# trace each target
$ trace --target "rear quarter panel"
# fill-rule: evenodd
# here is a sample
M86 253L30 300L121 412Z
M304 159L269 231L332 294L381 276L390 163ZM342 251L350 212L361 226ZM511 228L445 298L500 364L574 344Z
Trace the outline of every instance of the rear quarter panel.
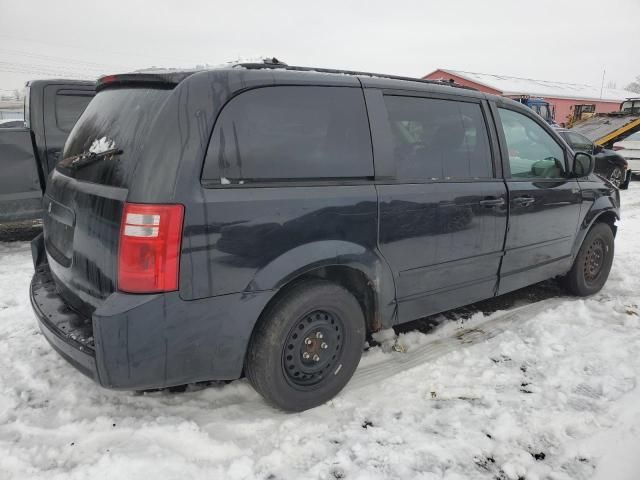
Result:
M387 266L377 254L377 196L373 184L363 185L298 186L267 188L201 188L202 200L187 209L182 249L180 280L181 295L185 300L240 292L274 290L306 271L326 265L345 265L359 270L377 284L394 285Z

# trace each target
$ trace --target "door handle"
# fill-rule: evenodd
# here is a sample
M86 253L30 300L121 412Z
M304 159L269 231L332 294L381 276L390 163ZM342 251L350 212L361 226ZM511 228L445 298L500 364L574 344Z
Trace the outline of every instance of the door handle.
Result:
M521 206L525 207L530 205L534 203L535 201L536 200L532 197L528 196L521 196L523 197L518 197L514 198L513 202L518 205Z
M501 206L505 204L505 202L503 198L488 198L483 200L479 201L479 204L483 206L488 207Z

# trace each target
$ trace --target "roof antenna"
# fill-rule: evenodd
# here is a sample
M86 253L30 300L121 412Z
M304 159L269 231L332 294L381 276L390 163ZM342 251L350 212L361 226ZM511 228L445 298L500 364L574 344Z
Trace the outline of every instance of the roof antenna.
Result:
M287 64L278 60L276 57L271 57L273 58L265 58L263 59L263 63L267 65L278 65L287 66Z

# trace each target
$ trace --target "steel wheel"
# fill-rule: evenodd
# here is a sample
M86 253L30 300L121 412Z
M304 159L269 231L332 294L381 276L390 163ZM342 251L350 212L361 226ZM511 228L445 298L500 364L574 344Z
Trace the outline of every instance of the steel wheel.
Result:
M297 387L309 387L317 384L329 373L337 358L341 357L344 335L342 321L335 315L329 312L321 310L316 310L299 319L289 333L282 354L282 362L288 381Z
M621 168L617 167L614 167L614 168L611 172L608 179L616 188L620 188L620 187L624 180L623 176L623 172Z
M604 285L608 277L613 261L615 245L613 231L610 225L599 221L588 232L574 261L572 268L564 277L562 281L571 293L581 296L591 295L599 291Z
M317 406L332 398L342 389L354 372L359 362L364 347L366 324L362 308L355 297L342 286L320 279L309 279L287 288L266 309L250 340L245 361L245 373L250 383L270 403L286 411L300 411Z
M600 238L596 238L589 246L586 253L583 267L585 280L588 284L592 283L597 279L601 272L607 250L603 242Z

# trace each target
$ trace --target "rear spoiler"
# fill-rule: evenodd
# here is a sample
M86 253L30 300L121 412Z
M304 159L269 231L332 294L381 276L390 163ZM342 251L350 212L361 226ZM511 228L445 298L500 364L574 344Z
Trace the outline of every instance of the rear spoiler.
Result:
M96 93L108 88L131 87L147 88L172 89L179 83L186 78L197 71L180 71L178 72L146 73L132 73L109 75L99 78L96 85Z

